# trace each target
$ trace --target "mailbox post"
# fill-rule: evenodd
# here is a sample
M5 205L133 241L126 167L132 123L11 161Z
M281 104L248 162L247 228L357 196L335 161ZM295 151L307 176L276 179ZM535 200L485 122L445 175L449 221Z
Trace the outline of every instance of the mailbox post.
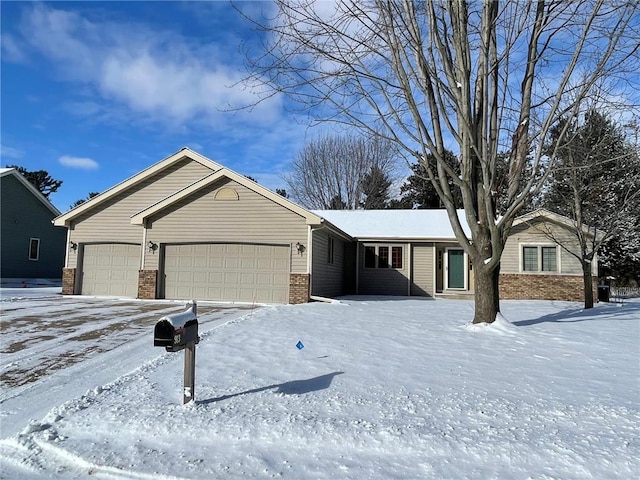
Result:
M186 404L190 401L195 399L194 395L195 393L195 360L196 346L195 342L190 342L186 347L185 351L184 362L183 398L183 404Z
M154 346L165 347L166 351L171 352L176 352L185 349L184 366L184 374L183 405L194 399L195 387L195 355L196 345L199 341L198 330L197 307L196 301L192 299L192 302L186 305L187 310L184 312L163 317L156 323L154 331Z

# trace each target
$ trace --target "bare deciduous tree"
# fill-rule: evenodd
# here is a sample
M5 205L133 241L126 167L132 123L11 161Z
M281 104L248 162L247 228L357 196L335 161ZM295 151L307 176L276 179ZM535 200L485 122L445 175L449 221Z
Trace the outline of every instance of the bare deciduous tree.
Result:
M475 322L493 322L499 310L498 281L502 251L512 222L530 195L542 187L556 154L543 149L553 125L561 118L574 118L595 84L605 82L619 99L637 92L639 22L637 17L638 3L625 0L596 0L573 2L555 0L468 2L463 0L414 2L407 0L343 0L333 4L303 0L276 0L277 12L273 19L252 21L266 31L267 49L251 63L252 78L267 96L284 93L318 120L338 121L383 136L420 161L446 209L457 239L473 262L475 273ZM466 237L455 209L451 184L460 189L471 238ZM496 166L499 151L510 151L506 182ZM461 161L459 174L444 161L446 150L453 149ZM498 184L502 183L507 199L499 210L495 199Z
M396 149L393 143L378 136L358 137L351 135L332 135L326 134L307 143L292 162L291 172L283 176L289 192L302 204L309 208L326 209L355 209L360 208L364 193L361 180L375 168L388 175L394 171L397 161Z

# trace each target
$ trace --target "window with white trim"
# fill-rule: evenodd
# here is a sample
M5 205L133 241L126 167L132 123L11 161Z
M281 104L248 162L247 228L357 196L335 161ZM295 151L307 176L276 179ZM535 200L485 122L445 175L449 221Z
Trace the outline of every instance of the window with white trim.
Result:
M29 260L35 261L39 260L39 253L40 239L38 238L30 238L29 247Z
M384 268L403 269L403 246L398 246L380 245L378 246L365 246L364 250L365 255L364 268Z
M522 248L522 271L527 272L558 272L557 257L557 246L545 245L524 245Z

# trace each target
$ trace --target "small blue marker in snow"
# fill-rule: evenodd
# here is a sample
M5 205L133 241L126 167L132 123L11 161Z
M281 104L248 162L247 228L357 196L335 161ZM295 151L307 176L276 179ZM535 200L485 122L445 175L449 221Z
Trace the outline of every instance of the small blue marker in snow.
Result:
M304 344L300 341L296 344L296 347L300 350L302 350L304 348Z

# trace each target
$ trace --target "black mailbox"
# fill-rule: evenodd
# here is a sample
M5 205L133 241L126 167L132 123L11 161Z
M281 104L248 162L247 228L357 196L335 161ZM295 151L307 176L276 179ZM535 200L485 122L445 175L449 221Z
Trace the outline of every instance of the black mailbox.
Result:
M154 332L154 346L163 347L169 352L177 352L184 349L191 342L199 343L198 331L197 308L196 303L194 302L185 306L189 309L181 313L169 315L162 318L157 322Z

